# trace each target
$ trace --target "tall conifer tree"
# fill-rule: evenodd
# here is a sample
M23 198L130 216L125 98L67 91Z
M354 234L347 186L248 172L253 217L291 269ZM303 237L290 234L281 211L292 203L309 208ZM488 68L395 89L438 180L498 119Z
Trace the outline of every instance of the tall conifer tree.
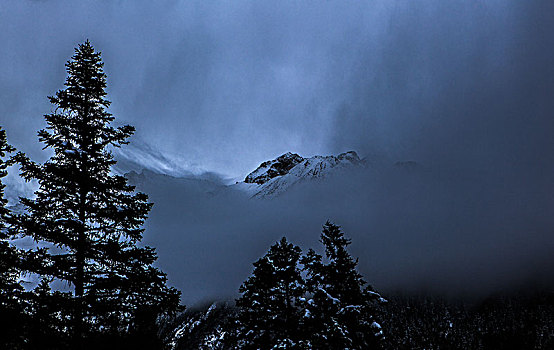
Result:
M242 295L236 302L239 309L239 322L242 327L237 348L246 349L271 349L275 348L290 349L302 349L306 348L302 340L303 335L300 326L302 315L301 303L304 292L303 282L298 265L301 252L300 248L290 243L284 237L272 246L267 254L254 263L253 275L247 279L240 288Z
M68 326L77 347L83 347L83 338L101 334L122 334L139 333L159 315L175 310L179 301L179 292L166 286L166 275L152 266L157 257L153 248L139 246L143 232L142 225L152 205L147 202L147 195L133 190L124 177L112 173L111 168L115 163L110 148L127 144L135 129L130 126L112 127L114 118L107 110L110 104L106 97L106 78L101 57L88 40L76 48L71 60L65 63L68 75L64 88L49 98L56 109L45 117L48 127L38 132L40 142L53 151L52 157L43 164L37 164L22 154L17 155L23 177L27 180L38 180L39 188L34 199L26 198L20 199L27 211L16 219L22 233L54 249L45 249L29 253L28 270L43 276L66 282L74 289L69 293L71 302L61 312L68 313L71 321Z
M385 300L366 283L361 275L356 269L358 261L349 255L347 248L352 241L345 237L339 226L327 222L323 227L320 241L324 245L327 263L323 263L323 257L310 249L306 255L301 261L307 274L307 288L312 298L306 304L307 311L305 319L307 332L311 334L311 342L315 349L368 349L377 348L382 334L380 326L375 319L375 303Z

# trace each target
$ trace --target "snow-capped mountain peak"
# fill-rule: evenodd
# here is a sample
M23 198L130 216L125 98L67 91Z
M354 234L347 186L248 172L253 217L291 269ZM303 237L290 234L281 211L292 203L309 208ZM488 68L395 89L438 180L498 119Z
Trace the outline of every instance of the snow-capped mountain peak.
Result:
M246 176L244 182L236 184L241 188L251 193L253 197L263 198L276 196L284 192L293 185L305 180L325 177L338 169L362 165L363 161L359 157L355 151L350 151L334 156L315 156L308 158L304 158L294 153L289 152L280 156L275 159L264 162L255 170Z

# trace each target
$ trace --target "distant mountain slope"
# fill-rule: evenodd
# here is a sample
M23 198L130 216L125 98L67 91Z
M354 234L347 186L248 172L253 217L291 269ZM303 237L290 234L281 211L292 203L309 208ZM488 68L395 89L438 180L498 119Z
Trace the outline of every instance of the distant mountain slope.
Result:
M134 171L124 174L131 184L136 186L140 189L150 185L171 191L177 189L186 189L187 194L193 194L197 195L204 194L213 195L219 192L223 189L227 187L223 182L223 180L216 175L211 173L207 173L199 175L192 175L176 177L171 175L163 174L150 170L144 169L139 173Z
M273 198L284 193L298 183L324 178L337 174L340 170L357 168L365 166L366 160L360 159L356 152L350 151L334 156L316 156L305 158L297 154L288 152L272 160L265 161L256 169L246 176L244 181L229 185L225 185L224 181L213 174L193 175L182 177L176 177L145 169L140 172L132 171L125 175L131 183L140 187L151 182L161 185L184 187L190 192L215 196L238 192L243 195L256 198L265 199Z

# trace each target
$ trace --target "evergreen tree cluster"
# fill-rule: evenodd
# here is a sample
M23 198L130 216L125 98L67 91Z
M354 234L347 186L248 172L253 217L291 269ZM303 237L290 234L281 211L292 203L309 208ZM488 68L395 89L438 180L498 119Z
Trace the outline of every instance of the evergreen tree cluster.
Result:
M157 258L154 248L141 245L144 221L152 206L144 193L136 192L123 176L116 175L110 170L115 163L110 148L126 145L135 128L128 125L113 128L114 117L106 110L111 104L106 98L106 78L101 57L88 40L76 48L74 56L66 64L67 76L65 87L49 98L54 107L53 112L44 116L48 127L38 132L39 141L54 154L43 164L36 163L20 152L7 159L8 154L16 151L7 143L5 131L0 129L0 181L6 174L6 168L15 163L19 165L22 178L28 181L37 181L39 186L33 198L19 198L24 210L18 213L9 212L3 194L4 185L0 182L0 313L2 318L0 348L13 349L64 348L79 349L105 347L156 349L163 345L157 334L160 319L173 315L179 307L180 292L166 285L166 275L152 265ZM18 250L10 241L17 237L34 239L37 248ZM20 284L21 275L32 275L41 280L38 286L27 292Z
M311 249L303 257L300 248L290 243L284 238L271 247L267 254L254 263L254 272L240 288L241 297L236 301L238 311L236 337L236 348L245 349L370 349L379 348L383 335L381 328L376 319L377 305L385 300L366 283L356 269L358 261L350 256L347 249L351 242L338 226L328 222L324 225L320 241L325 249L325 259Z

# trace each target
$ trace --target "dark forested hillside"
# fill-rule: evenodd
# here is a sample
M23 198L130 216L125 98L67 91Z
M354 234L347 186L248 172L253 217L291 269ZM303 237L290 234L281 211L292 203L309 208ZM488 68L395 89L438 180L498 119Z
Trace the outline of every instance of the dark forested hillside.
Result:
M436 297L398 295L388 298L388 302L381 305L379 311L384 333L381 349L393 350L402 349L518 349L554 349L554 293L538 293L532 295L492 296L478 302L453 301ZM215 303L209 306L187 311L179 316L177 323L166 328L166 337L171 340L172 349L179 350L208 349L234 349L228 338L236 330L234 320L238 310L230 303Z

